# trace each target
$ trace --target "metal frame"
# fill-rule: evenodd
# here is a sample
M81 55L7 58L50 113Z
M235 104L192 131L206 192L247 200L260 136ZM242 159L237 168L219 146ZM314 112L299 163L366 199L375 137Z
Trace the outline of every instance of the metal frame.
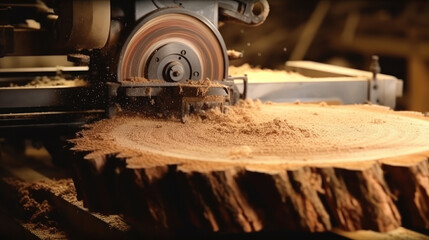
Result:
M282 82L270 82L256 83L249 79L247 95L249 98L275 102L293 102L297 101L306 102L318 102L322 101L340 104L359 104L371 102L394 108L396 104L396 98L402 96L403 81L391 75L377 74L377 88L375 91L372 87L373 72L364 71L308 61L290 61L285 64L287 70L297 72L309 78L305 78L298 80L294 79ZM236 83L239 88L242 89L242 84ZM378 98L379 102L375 102Z

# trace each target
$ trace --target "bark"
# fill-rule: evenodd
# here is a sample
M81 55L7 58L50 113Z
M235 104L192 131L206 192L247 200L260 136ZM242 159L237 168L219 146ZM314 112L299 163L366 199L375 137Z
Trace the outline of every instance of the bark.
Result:
M191 160L180 160L163 153L129 150L119 151L115 144L116 138L111 134L123 121L118 121L106 128L95 127L81 134L80 138L93 137L94 129L107 137L97 135L88 146L75 140L74 181L80 198L89 209L109 213L123 213L130 221L140 224L146 231L155 232L196 230L206 232L225 232L229 233L284 230L318 232L329 231L334 228L350 231L366 229L384 232L393 230L403 225L409 228L429 228L429 136L423 136L429 127L428 119L413 113L398 113L384 109L356 106L354 118L361 112L382 112L375 118L370 118L368 124L388 124L374 133L383 136L368 144L357 137L357 143L348 149L341 145L335 145L326 155L322 147L307 155L313 159L297 162L289 157L279 160L277 156L262 155L268 163L255 162L255 158L260 159L261 155L252 156L246 151L238 159L225 157L224 161L207 161L203 152L195 151L195 158ZM396 141L392 145L384 140L397 131L395 124L389 125L389 118L381 119L384 113L389 116L394 124L401 120L417 138L407 137L402 145ZM278 128L275 133L290 135L292 130L301 133L299 141L304 145L308 135L317 138L322 133L312 129L308 130L295 126L289 116L287 126L288 132ZM346 122L339 124L339 132L352 130L358 132L365 128L365 123L356 127ZM391 151L400 151L403 145L407 153L392 157ZM174 150L172 143L164 148L167 153ZM97 144L103 142L110 148L103 149ZM180 132L179 124L169 130ZM375 154L374 158L368 157L368 151ZM311 116L323 115L325 110ZM159 121L163 127L169 124ZM275 120L276 126L283 122ZM359 153L366 157L358 159ZM314 109L322 109L327 107L319 106ZM251 127L267 126L255 124ZM385 148L386 158L382 153ZM268 104L261 107L270 108ZM152 129L162 128L157 126Z

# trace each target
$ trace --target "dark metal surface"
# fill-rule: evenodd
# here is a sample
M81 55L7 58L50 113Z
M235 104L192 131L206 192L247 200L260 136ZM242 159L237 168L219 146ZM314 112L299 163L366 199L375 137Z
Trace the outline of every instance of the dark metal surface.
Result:
M285 63L287 70L299 73L308 78L273 79L270 81L259 81L256 79L249 79L248 90L248 97L254 99L260 99L261 101L284 102L294 102L298 100L302 102L318 102L322 101L340 104L359 104L366 103L377 96L380 101L378 104L395 108L396 103L396 99L402 95L402 85L403 81L393 76L382 74L377 74L377 94L373 96L367 94L373 94L373 91L368 92L373 73L365 71L314 62L308 61L289 61ZM237 83L238 87L242 90L242 85Z
M88 66L80 66L76 67L44 67L10 68L0 68L0 82L13 82L13 79L18 80L21 78L25 77L48 76L54 76L60 74L66 75L71 74L75 76L78 75L86 75L89 69Z
M102 48L106 43L109 35L111 15L110 17L110 0L104 0L90 1L84 0L64 0L60 2L60 13L56 23L57 31L57 44L68 49L85 49Z
M151 1L135 1L135 19L136 21L144 17L148 14L158 9L167 8L183 8L195 12L209 20L217 29L218 25L218 1L196 0L153 0Z
M188 80L199 80L202 69L201 62L199 61L197 53L190 47L182 43L175 42L171 43L168 43L155 50L152 56L150 56L149 62L147 68L147 80L161 80L177 82Z
M6 53L10 53L13 52L14 47L13 36L13 27L9 25L2 25L4 26L0 26L0 57L3 57ZM1 15L1 11L0 13Z
M80 126L91 120L101 118L105 112L103 108L104 101L104 97L103 89L95 85L92 87L86 86L46 85L34 86L28 83L32 82L37 76L51 76L45 78L49 79L61 76L62 78L73 79L80 77L84 77L88 75L88 66L81 66L79 67L51 67L29 68L8 68L0 69L0 137L7 135L13 136L14 132L18 135L27 135L31 132L36 132L34 128L42 128L49 131L53 131L53 135L63 132L54 129Z
M77 76L82 76L88 74L88 66L82 66L80 67L63 67L59 68L55 67L25 68L8 68L0 69L0 113L22 112L23 111L32 112L31 108L36 109L32 111L38 111L37 108L51 108L79 109L86 109L95 105L95 103L91 98L91 91L88 87L78 86L20 86L33 80L37 76L55 76L59 74L73 78ZM14 83L13 87L9 86Z
M47 136L61 135L74 129L78 128L92 121L103 118L105 114L103 99L99 97L94 97L94 91L86 87L66 87L34 88L18 87L16 88L0 88L0 137L11 137L36 135ZM43 128L47 133L43 133Z
M46 1L41 0L28 5L24 2L5 2L0 12L6 14L0 17L0 55L20 55L67 54L69 59L80 65L89 64L90 71L85 67L69 69L62 68L60 74L66 76L89 75L90 87L67 87L63 86L31 87L22 87L36 76L55 76L60 69L53 68L45 69L0 69L0 126L37 126L62 125L61 118L65 120L65 125L70 124L76 112L84 112L89 115L93 114L92 110L105 111L110 117L120 103L136 98L168 95L172 88L183 90L178 84L191 80L203 80L222 81L226 87L215 88L211 88L207 93L216 97L228 96L227 102L234 102L238 92L232 81L228 81L228 57L224 41L217 28L220 13L224 20L233 19L246 23L256 25L263 21L261 17L269 10L264 8L265 0L184 1L171 0L137 1L128 2L103 0L84 0ZM199 84L188 88L195 90L178 96L180 101L185 97L190 98L197 97ZM33 20L41 26L30 26L26 19ZM136 85L128 84L127 80L142 81ZM74 123L83 123L76 118ZM201 102L208 101L202 97Z
M259 25L266 19L269 9L267 0L224 0L214 1L192 0L154 0L150 1L142 0L131 1L109 0L65 0L61 1L42 0L38 1L4 1L0 3L0 57L6 55L34 55L67 54L77 51L105 48L104 51L115 50L122 39L129 35L128 28L159 9L184 9L202 18L217 30L219 20L224 21L230 20L251 25ZM30 25L27 20L33 21L37 26Z
M43 112L21 113L16 113L0 114L0 128L3 132L4 129L21 128L26 127L30 128L40 126L46 127L61 126L80 126L86 123L90 120L99 118L103 116L104 112L103 110L87 110L85 111L59 111Z
M0 88L0 110L15 108L26 108L49 107L60 107L67 106L70 108L80 108L89 101L88 97L89 97L84 87L45 87L41 88L13 87L8 88Z
M245 99L247 98L248 84L248 78L246 73L244 76L230 77L228 77L228 80L233 82L234 84L230 85L232 86L232 96L233 94L232 102L233 104L240 99ZM239 90L234 82L238 80L241 80L242 82L243 89L241 93L240 94Z
M220 15L222 16L222 21L228 20L255 26L259 25L263 23L267 17L269 12L269 6L267 0L239 0L235 1L223 0L219 0Z
M192 62L191 70L196 64L201 66L201 72L196 79L197 80L208 78L212 80L221 80L226 79L227 75L228 59L225 44L220 34L215 26L208 20L194 12L185 9L177 8L169 8L156 11L143 19L134 29L125 43L120 55L118 67L118 82L127 81L134 77L138 77L149 78L149 73L145 71L149 66L151 58L157 50L168 44L180 44L184 45L198 56L198 60ZM175 53L175 51L182 51L183 49L171 50L167 56ZM166 81L165 78L156 80Z
M55 42L51 35L51 33L44 29L36 29L18 28L14 28L13 33L13 49L5 54L8 56L17 56L36 55L40 55L63 54L66 52L62 49L56 49L53 47Z
M188 86L181 89L181 122L185 123L188 115L192 113L201 113L207 110L216 108L220 109L221 112L225 113L225 106L230 105L230 95L228 86L220 87L213 87L208 89L204 94L200 93L199 87L194 86Z

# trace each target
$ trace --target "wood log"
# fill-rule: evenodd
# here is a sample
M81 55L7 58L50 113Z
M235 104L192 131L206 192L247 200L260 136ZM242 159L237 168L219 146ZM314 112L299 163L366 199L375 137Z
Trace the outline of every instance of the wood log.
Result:
M382 232L390 231L402 226L423 229L429 229L429 119L421 114L413 112L396 112L384 107L369 105L341 106L328 106L324 104L277 104L246 100L229 109L227 115L213 110L197 116L191 116L185 124L176 119L161 119L125 114L92 124L71 142L76 156L74 181L80 197L88 208L99 211L123 213L131 222L138 223L148 231L187 231L244 232L288 230L318 232L329 231L334 227L347 231L366 229Z

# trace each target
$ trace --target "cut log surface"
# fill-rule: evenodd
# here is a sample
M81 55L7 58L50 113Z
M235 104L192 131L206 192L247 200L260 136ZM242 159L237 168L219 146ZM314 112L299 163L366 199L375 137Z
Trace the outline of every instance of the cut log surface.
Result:
M185 125L174 119L166 120L126 114L92 124L73 141L76 159L74 180L79 196L90 209L107 212L120 212L149 231L173 231L190 230L232 232L250 232L264 230L326 231L336 227L348 231L367 229L384 232L403 226L422 229L429 229L429 119L416 112L396 112L384 107L367 105L345 106L328 106L324 104L277 104L246 100L229 109L227 115L216 111L210 111L198 116L189 116Z

